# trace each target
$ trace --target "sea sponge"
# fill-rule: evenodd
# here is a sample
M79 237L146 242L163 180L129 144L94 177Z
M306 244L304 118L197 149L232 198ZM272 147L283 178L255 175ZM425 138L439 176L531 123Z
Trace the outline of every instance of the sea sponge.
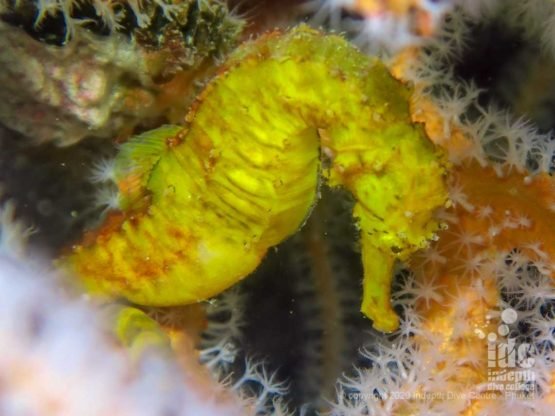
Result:
M2 41L0 60L4 69L0 77L0 123L21 133L34 143L53 142L66 146L88 137L105 138L126 138L136 126L149 127L159 125L161 119L172 123L181 118L195 94L195 82L207 76L206 71L235 45L242 30L242 20L232 15L223 3L216 1L186 1L173 4L152 1L134 2L68 2L47 0L38 2L30 1L4 2L0 8L0 34Z

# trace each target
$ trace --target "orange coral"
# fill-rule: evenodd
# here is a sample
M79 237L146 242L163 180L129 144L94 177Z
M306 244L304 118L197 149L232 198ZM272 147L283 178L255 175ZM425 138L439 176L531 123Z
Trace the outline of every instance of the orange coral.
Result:
M445 384L438 390L468 392L458 403L462 414L476 414L486 409L498 411L507 402L497 399L507 392L488 386L488 341L484 339L487 334L495 333L501 323L499 308L509 305L502 298L503 279L510 280L512 274L531 265L542 275L553 278L555 273L555 181L547 173L531 174L524 169L519 173L487 160L475 161L481 145L476 137L469 137L458 122L444 119L431 98L422 94L414 98L412 105L413 120L424 123L429 137L447 150L449 157L455 164L450 173L450 198L453 205L441 214L446 225L430 248L411 261L411 266L421 299L416 299L416 309L422 320L424 332L415 336L414 341L423 349L438 348L444 359L435 364L434 374L441 374L451 361L458 364L457 373L447 373ZM398 56L394 68L396 76L406 74L408 61L414 57L415 50L408 49ZM543 392L548 393L542 402L547 406L554 398L552 384L543 386ZM547 283L547 299L555 292ZM417 85L416 90L424 91L425 85ZM430 343L430 337L437 337L437 341Z
M552 180L542 176L525 181L523 175L515 174L505 178L498 178L492 168L481 168L473 163L456 168L453 176L458 180L456 189L464 199L447 213L450 222L449 228L439 233L439 240L425 253L413 262L417 282L433 282L437 289L428 307L421 299L417 308L421 314L427 338L432 334L441 338L440 351L447 361L460 363L458 374L450 380L451 386L458 385L459 390L485 394L482 390L487 382L488 369L486 365L487 343L480 334L495 333L499 320L494 315L500 301L500 296L496 274L501 263L506 261L505 253L509 253L516 248L526 261L533 261L536 267L548 266L554 260L553 229L554 220L548 204L541 204L542 200L549 200L545 187L551 188ZM497 400L477 396L476 400L470 401L466 410L468 414L474 414L485 407L495 405ZM425 340L416 336L415 340L417 344L427 345Z
M434 23L432 13L424 1L416 0L355 0L352 5L346 7L352 11L368 17L375 16L388 12L401 17L408 17L411 22L414 31L418 34L428 36L433 33Z

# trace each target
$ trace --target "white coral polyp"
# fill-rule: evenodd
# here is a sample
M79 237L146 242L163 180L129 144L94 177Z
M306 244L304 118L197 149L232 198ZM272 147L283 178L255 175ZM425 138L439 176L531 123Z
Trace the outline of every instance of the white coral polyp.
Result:
M7 416L24 415L132 415L237 416L245 414L232 404L220 404L213 396L203 397L196 386L185 381L177 365L160 356L153 354L143 356L138 363L131 363L125 350L118 348L114 340L107 336L103 325L94 310L82 299L70 299L59 286L55 285L56 277L30 270L24 264L0 255L0 290L4 297L0 305L0 362L0 414Z

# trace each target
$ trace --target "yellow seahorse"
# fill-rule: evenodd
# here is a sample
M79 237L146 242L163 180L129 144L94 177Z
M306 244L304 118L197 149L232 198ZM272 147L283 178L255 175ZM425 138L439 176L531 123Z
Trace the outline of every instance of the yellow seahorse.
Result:
M377 330L394 331L399 321L389 302L393 263L426 245L438 227L432 212L447 202L443 156L426 137L421 126L411 123L409 112L410 89L393 78L381 62L364 55L339 36L329 35L301 26L286 33L275 32L246 43L234 52L197 100L187 116L185 126L165 126L134 138L123 145L114 165L123 213L110 217L101 229L90 235L60 262L83 279L89 291L124 297L138 304L160 306L193 303L212 297L254 271L268 250L301 228L318 196L319 178L323 177L329 186L344 186L356 199L353 215L358 224L364 273L362 311L373 320Z

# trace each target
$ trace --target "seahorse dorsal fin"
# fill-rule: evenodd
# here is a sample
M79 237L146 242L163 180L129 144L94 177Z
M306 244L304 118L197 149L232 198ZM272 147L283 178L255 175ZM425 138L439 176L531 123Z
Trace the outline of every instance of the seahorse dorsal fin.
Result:
M121 209L125 211L139 208L140 201L144 199L146 192L146 186L153 169L163 155L169 148L173 147L173 143L180 141L179 136L184 130L183 126L165 125L155 129L135 136L128 141L121 145L115 164L117 185L120 192Z

